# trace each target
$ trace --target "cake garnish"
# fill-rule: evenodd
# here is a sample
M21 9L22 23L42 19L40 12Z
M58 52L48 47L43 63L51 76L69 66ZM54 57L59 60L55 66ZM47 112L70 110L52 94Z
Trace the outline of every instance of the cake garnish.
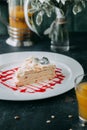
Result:
M42 59L40 59L40 63L44 65L47 64L49 64L49 61L47 57L42 57Z

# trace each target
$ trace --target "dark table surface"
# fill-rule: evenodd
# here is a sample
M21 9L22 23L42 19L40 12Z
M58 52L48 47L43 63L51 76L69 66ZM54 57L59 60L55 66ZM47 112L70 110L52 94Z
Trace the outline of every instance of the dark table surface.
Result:
M74 87L73 89L65 93L58 96L53 97L46 99L31 101L8 101L0 100L0 130L87 130L87 129L86 125L85 127L80 126L78 120L78 108L75 94ZM82 66L84 69L85 73L87 73L87 37L87 33L70 33L70 49L68 52L64 52L60 53L63 54L73 58L79 62ZM51 52L50 49L50 40L47 38L39 38L36 36L34 41L34 45L30 47L13 47L6 44L6 38L7 40L8 36L0 36L0 55L7 53L19 52L26 51L46 51Z

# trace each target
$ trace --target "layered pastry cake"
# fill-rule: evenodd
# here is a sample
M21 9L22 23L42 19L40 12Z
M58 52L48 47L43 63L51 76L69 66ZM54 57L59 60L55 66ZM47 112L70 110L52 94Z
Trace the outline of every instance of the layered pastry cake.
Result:
M51 64L49 60L47 59L49 58L44 57L40 59L39 58L31 57L32 58L27 58L21 65L18 69L15 74L15 80L16 86L20 87L23 86L28 85L34 83L36 83L47 80L50 80L54 78L56 74L55 73L56 66L53 64Z

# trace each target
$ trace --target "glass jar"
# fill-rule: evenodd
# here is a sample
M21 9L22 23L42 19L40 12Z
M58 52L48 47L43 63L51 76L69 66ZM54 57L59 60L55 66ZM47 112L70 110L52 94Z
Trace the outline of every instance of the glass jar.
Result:
M26 0L8 0L9 17L9 22L8 31L10 38L6 40L6 44L7 43L13 46L23 46L21 45L26 46L30 46L32 45L32 41L30 40L32 32L31 31L27 25L25 21L24 10L24 4Z
M51 42L51 50L55 52L61 52L68 51L70 49L69 42L69 35L67 27L67 22L65 18L57 18L54 22L52 28L52 30L49 36L50 36Z

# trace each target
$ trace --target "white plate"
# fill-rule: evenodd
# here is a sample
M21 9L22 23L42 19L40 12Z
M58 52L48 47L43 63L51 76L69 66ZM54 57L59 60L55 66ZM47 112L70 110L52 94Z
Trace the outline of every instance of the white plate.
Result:
M74 59L64 55L54 53L44 52L38 51L40 52L17 52L4 54L0 55L0 75L2 74L2 70L4 72L3 75L5 76L4 84L0 83L0 99L7 100L15 100L19 101L28 100L35 100L47 98L59 95L64 93L70 90L74 87L74 81L75 77L81 74L84 74L84 71L81 65L75 60ZM24 91L25 89L26 88L21 88L14 91L15 90L11 89L14 88L15 88L13 79L9 80L10 79L9 76L9 73L11 73L11 69L12 70L20 65L20 64L25 58L32 57L30 56L34 56L39 58L46 57L53 63L55 64L57 68L62 69L60 70L59 70L61 75L65 76L63 80L62 79L61 84L58 83L52 86L53 81L51 81L51 85L50 88L48 82L44 85L47 85L44 92L44 88L43 91L35 91L38 90L38 84L36 88L32 87L36 90L31 89L31 90ZM9 79L6 81L5 82L6 78L7 74ZM0 78L0 82L2 82L2 78ZM11 88L10 88L7 86L13 87ZM39 89L41 90L41 88Z

